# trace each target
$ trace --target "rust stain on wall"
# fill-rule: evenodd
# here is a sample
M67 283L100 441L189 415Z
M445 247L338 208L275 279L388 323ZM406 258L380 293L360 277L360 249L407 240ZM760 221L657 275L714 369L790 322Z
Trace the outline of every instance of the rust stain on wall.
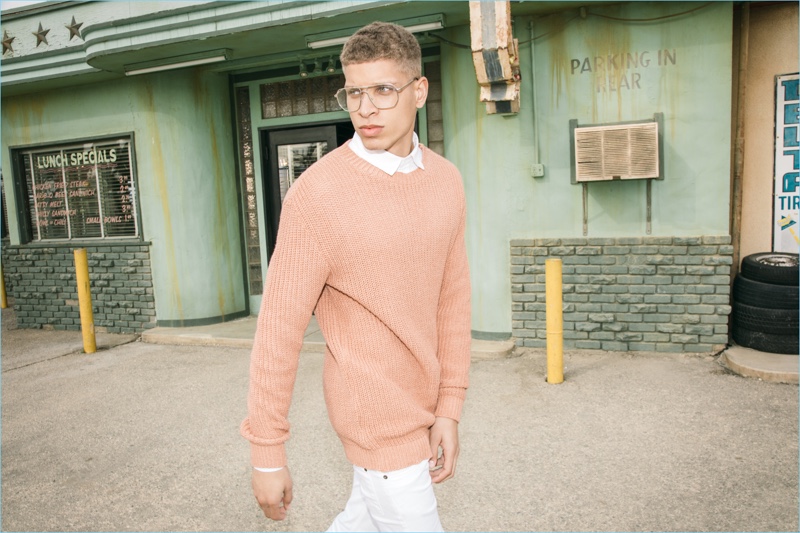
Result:
M681 92L678 59L685 23L664 18L674 10L668 3L645 6L630 3L623 5L597 9L597 15L607 15L615 19L602 18L589 11L588 18L576 20L552 17L546 18L547 24L539 30L547 35L550 58L552 100L559 106L559 96L566 95L569 109L586 107L586 123L605 123L648 118L665 107L677 111L681 98ZM641 17L650 17L654 22L639 22Z
M10 126L5 133L12 140L8 141L8 145L21 145L32 144L32 139L41 137L41 130L45 123L44 118L45 111L44 106L45 98L29 96L19 96L3 102L3 112ZM36 135L34 135L33 129L37 129ZM13 132L12 135L8 135L9 131Z
M551 72L551 101L555 101L555 107L559 106L561 94L565 91L568 104L573 99L572 84L568 83L567 78L568 74L567 69L569 62L567 41L565 28L574 17L574 13L565 12L548 17L546 25L541 25L538 32L550 32L547 37L550 55L549 60Z
M184 315L181 302L180 279L178 272L175 247L169 202L170 197L167 185L167 178L161 146L160 129L157 118L155 101L152 84L145 80L144 85L147 100L145 106L148 125L147 131L151 132L150 147L151 160L153 172L153 180L156 186L162 207L164 225L162 229L165 239L165 257L170 279L173 286L169 292L179 317L182 321Z
M595 70L592 74L591 90L593 91L592 106L592 122L613 122L607 111L616 110L616 121L623 121L623 94L621 90L623 77L627 80L628 67L626 62L617 63L613 60L620 57L625 58L632 53L630 32L628 26L615 21L593 19L593 31L587 32L586 47L593 56ZM625 13L616 13L621 16ZM628 96L634 97L628 92ZM600 58L601 62L595 58Z
M221 165L217 141L217 137L214 133L217 129L214 124L211 108L208 105L207 119L210 125L210 136L212 156L214 164L213 174L215 193L215 211L217 222L214 226L215 238L215 247L219 248L221 253L215 254L218 260L215 264L215 272L217 279L219 311L224 320L226 305L225 292L231 290L230 285L231 281L230 276L223 276L221 270L223 266L222 262L231 257L230 250L227 249L228 243L227 235L226 212L224 203L226 199L224 184L224 175ZM226 271L233 271L229 267Z
M224 320L228 303L226 295L233 297L234 292L233 281L231 274L235 270L230 262L233 256L229 247L228 211L226 207L227 196L225 186L226 175L223 168L218 142L217 132L221 131L216 122L214 112L219 107L212 102L213 87L208 86L214 81L213 74L204 75L197 71L193 78L193 90L198 109L206 109L205 120L209 134L210 152L213 165L211 178L214 186L215 205L214 212L217 222L213 225L214 237L213 244L215 251L214 273L216 280L219 314Z

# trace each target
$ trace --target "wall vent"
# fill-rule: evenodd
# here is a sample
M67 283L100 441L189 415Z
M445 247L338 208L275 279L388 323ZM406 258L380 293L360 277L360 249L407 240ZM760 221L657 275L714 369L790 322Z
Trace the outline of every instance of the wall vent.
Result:
M570 120L572 163L572 183L582 183L600 181L638 179L661 179L661 115L659 112L653 121L596 126L578 127L576 120Z

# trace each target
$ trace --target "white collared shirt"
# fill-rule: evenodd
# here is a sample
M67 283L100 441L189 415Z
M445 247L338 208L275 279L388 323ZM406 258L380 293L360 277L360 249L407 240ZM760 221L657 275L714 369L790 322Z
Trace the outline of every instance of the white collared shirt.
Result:
M349 144L350 149L358 156L387 174L392 175L398 172L406 174L410 173L418 169L424 169L422 158L422 153L417 135L414 131L412 140L413 144L413 148L410 154L405 157L400 157L385 150L370 150L365 147L357 132L354 134L353 138Z

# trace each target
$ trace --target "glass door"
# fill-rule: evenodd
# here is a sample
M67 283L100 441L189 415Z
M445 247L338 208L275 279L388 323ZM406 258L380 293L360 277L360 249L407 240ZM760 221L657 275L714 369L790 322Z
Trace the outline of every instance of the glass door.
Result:
M327 153L353 135L352 125L347 131L348 124L333 124L310 127L262 131L263 162L266 217L267 253L270 260L275 247L282 203L289 189L301 176L302 172Z

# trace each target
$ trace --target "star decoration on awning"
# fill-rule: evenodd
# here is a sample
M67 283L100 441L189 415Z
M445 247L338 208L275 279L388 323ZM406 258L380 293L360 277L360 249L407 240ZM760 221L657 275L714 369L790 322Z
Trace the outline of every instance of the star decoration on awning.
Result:
M73 37L77 37L83 39L81 34L80 29L83 23L76 23L75 17L73 15L70 25L64 25L69 30L70 36L69 40L71 41Z
M49 44L46 37L50 30L48 29L43 29L42 25L43 24L39 23L38 32L31 32L36 36L37 40L36 47L38 47L43 41L47 45Z
M12 43L15 39L15 37L9 37L5 29L3 33L2 45L3 55L7 52L14 52L12 45Z

